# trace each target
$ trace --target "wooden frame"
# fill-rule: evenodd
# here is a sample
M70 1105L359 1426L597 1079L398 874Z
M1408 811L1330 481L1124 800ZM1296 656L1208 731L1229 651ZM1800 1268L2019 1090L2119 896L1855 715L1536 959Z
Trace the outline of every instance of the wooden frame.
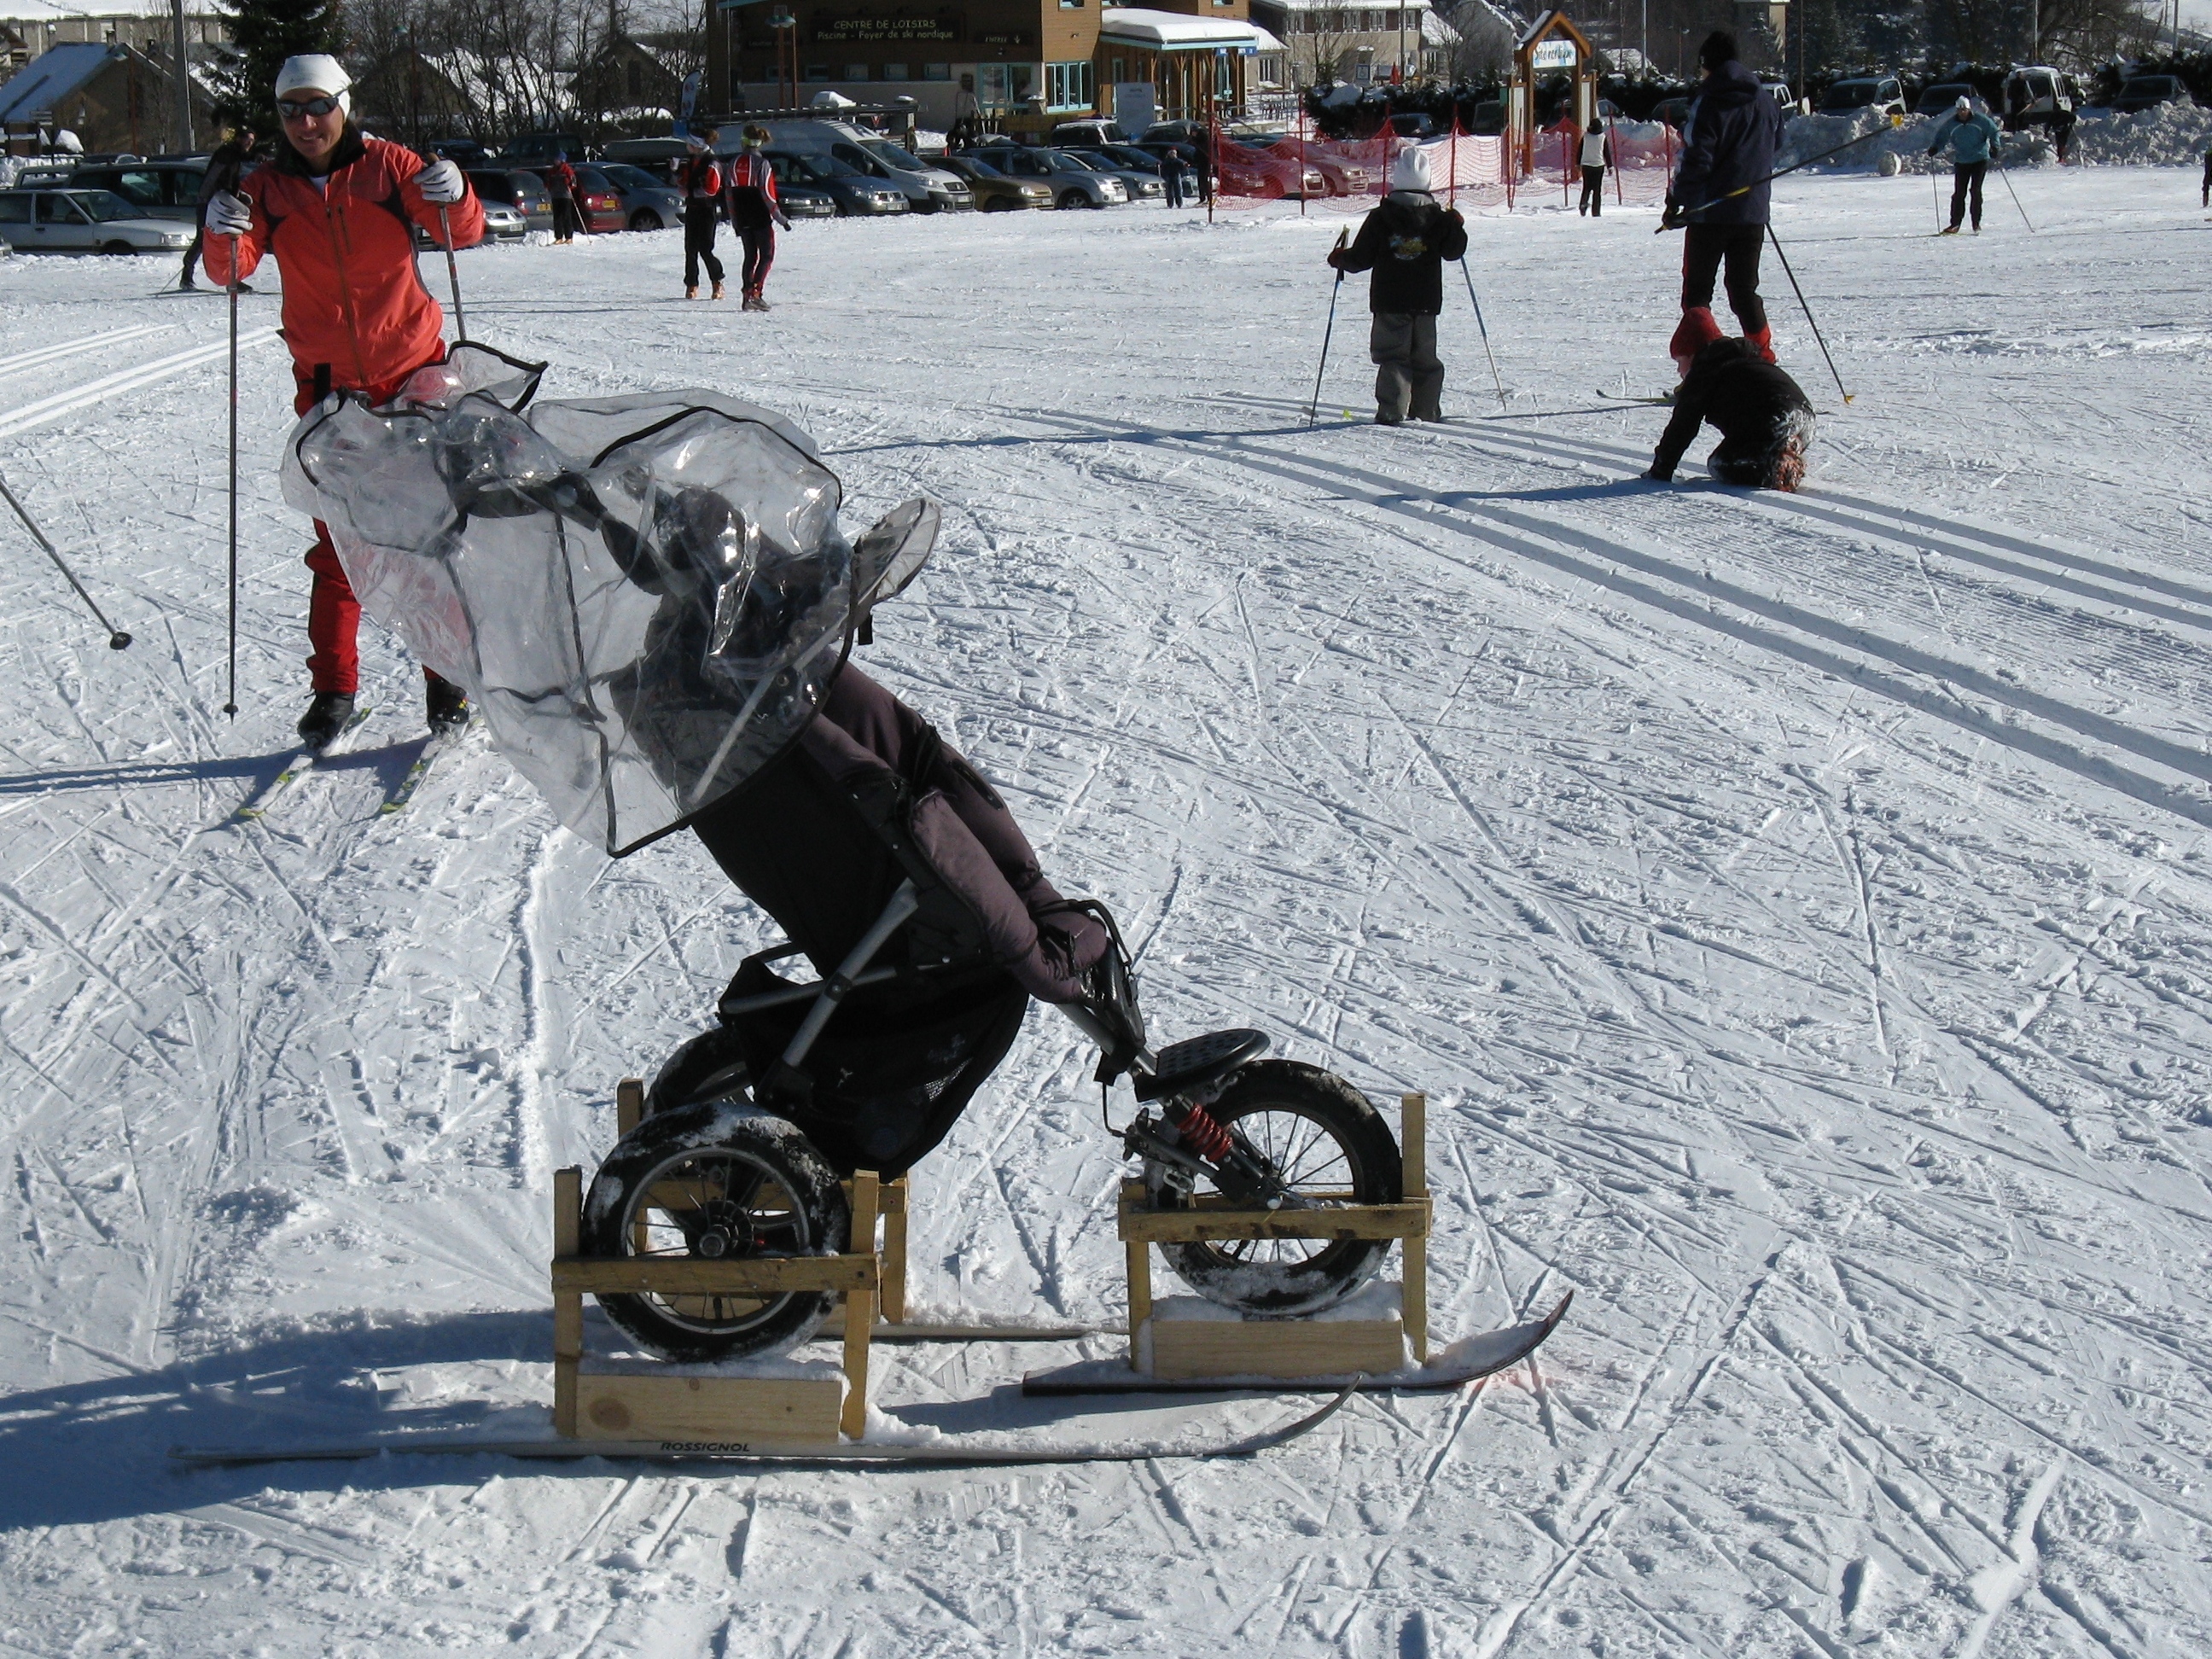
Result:
M550 1272L555 1312L554 1426L562 1437L673 1442L722 1446L827 1444L865 1435L871 1340L879 1315L896 1322L904 1313L908 1190L904 1176L887 1184L864 1170L845 1183L853 1212L850 1241L867 1247L836 1255L774 1260L587 1259L581 1256L582 1170L571 1165L554 1174L554 1255ZM586 1369L581 1298L599 1293L750 1294L830 1290L842 1295L844 1382L672 1374L659 1376ZM617 1130L626 1134L643 1115L644 1085L625 1079L617 1089ZM882 1249L876 1243L879 1219L884 1237Z
M1225 1376L1292 1376L1401 1370L1408 1339L1415 1364L1425 1364L1429 1356L1426 1243L1433 1221L1425 1173L1425 1095L1412 1092L1401 1097L1403 1201L1394 1205L1352 1206L1310 1212L1240 1210L1219 1196L1199 1196L1187 1211L1162 1212L1146 1207L1141 1182L1122 1183L1117 1230L1125 1246L1131 1368L1152 1376L1190 1378ZM1401 1318L1391 1320L1155 1320L1149 1255L1154 1244L1268 1238L1401 1240Z

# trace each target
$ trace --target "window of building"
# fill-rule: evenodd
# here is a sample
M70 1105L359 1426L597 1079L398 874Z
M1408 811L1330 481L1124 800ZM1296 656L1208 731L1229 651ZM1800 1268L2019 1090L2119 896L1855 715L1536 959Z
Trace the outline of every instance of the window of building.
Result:
M1119 58L1115 58L1111 60L1111 81L1116 84L1125 82L1127 78L1125 70L1125 59Z
M1060 9L1082 9L1085 4L1085 0L1058 0Z
M1093 103L1093 65L1090 60L1081 60L1046 64L1047 107L1054 109L1090 108Z
M949 82L951 78L951 66L948 64L925 64L922 67L922 79L927 82Z
M870 79L870 66L865 64L847 64L844 67L842 79L848 82L865 82Z
M881 79L886 82L904 82L909 79L908 66L903 64L886 64L882 68Z
M806 66L803 78L809 82L825 82L831 79L829 66L825 64L813 64Z

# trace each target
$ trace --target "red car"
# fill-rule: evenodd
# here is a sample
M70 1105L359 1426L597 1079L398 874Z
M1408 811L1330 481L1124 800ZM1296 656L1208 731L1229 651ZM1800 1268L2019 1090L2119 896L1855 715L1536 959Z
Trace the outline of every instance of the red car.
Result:
M621 196L607 176L594 166L574 166L576 177L575 197L581 228L589 234L623 231L627 227L627 217ZM545 166L533 166L524 169L543 183L549 167Z

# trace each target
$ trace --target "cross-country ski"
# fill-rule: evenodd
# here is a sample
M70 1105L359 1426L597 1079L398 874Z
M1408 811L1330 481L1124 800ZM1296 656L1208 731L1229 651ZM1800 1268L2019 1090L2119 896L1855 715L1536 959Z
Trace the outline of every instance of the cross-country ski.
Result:
M171 108L167 24L86 44L30 33L0 171L0 1649L28 1654L1176 1655L1178 1659L1854 1655L2109 1659L2212 1651L2201 1363L2212 1352L2212 562L2203 404L2212 55L2183 14L1738 9L1731 15L1243 7L527 9L497 40L454 8L243 4L185 21L189 108Z

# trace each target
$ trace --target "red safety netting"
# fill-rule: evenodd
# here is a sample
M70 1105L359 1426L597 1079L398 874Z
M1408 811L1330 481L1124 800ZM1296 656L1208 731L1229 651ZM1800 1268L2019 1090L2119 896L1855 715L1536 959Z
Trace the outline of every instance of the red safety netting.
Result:
M1420 149L1428 161L1434 194L1463 212L1510 211L1515 206L1545 202L1555 179L1566 205L1572 206L1578 192L1581 130L1566 122L1534 135L1531 171L1516 169L1506 138L1456 133L1417 141L1387 136L1364 140L1330 140L1298 130L1269 140L1222 132L1215 140L1217 188L1212 205L1224 210L1297 199L1302 212L1365 211L1386 193L1392 160L1407 148ZM1624 204L1656 204L1664 199L1680 142L1666 124L1620 122L1612 126L1613 164L1605 182L1607 198Z

